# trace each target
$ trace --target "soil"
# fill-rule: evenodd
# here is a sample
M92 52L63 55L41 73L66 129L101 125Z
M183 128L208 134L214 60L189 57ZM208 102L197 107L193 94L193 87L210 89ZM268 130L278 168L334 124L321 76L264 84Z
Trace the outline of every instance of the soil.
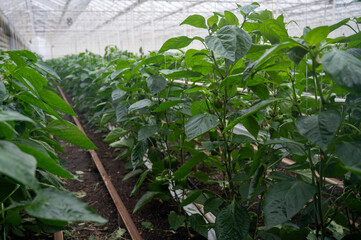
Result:
M143 185L134 196L130 197L130 194L137 180L137 176L126 181L121 180L130 171L125 169L126 159L115 160L118 154L107 144L102 141L105 137L105 133L101 133L97 127L90 127L86 120L83 116L78 114L79 119L84 129L88 136L98 148L96 151L121 198L141 235L145 239L190 239L186 229L181 227L176 231L171 230L168 221L168 215L171 210L178 212L178 208L175 202L163 202L156 198L146 205L140 210L134 214L132 212L137 201L147 190L147 184L143 182ZM65 187L76 194L83 201L89 204L95 211L108 220L108 224L100 225L92 223L75 223L69 226L64 232L65 239L109 239L112 235L119 227L126 228L118 222L118 214L110 196L96 168L90 155L87 151L62 141L65 152L67 153L59 155L67 162L67 169L78 176L81 181L67 180ZM142 226L142 222L151 222L153 226L152 230ZM203 237L192 232L196 236L191 239L204 239ZM130 239L129 233L123 234L123 239ZM72 121L71 116L66 116L66 120Z

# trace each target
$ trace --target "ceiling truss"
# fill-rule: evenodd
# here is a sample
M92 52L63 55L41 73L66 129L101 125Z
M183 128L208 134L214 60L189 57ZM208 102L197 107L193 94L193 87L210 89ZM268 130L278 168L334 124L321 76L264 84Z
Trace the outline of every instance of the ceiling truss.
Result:
M199 14L209 18L215 11L222 13L226 10L236 11L235 1L242 5L251 4L254 0L137 0L0 0L0 10L25 41L31 42L35 39L41 39L45 45L52 48L56 51L59 45L58 53L64 50L64 54L82 50L99 45L98 49L104 49L105 45L112 43L118 44L124 49L128 48L133 49L140 44L149 44L149 48L157 49L164 39L185 34L197 34L201 32L188 26L179 26L179 23L192 14ZM259 0L262 9L268 9L276 15L285 14L285 21L296 20L299 24L298 28L295 24L289 24L290 28L296 26L297 30L288 29L292 32L300 32L305 25L316 26L322 24L332 24L346 17L360 17L361 9L361 3L350 4L351 0Z

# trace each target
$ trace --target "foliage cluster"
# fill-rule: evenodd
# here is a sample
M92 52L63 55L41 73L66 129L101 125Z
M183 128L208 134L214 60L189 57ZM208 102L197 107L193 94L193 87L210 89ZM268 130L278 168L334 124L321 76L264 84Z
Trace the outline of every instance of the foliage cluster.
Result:
M102 223L106 221L65 189L62 185L62 179L77 179L62 166L66 163L58 157L58 152L64 152L57 138L87 149L93 149L97 147L73 124L62 119L63 113L75 115L73 109L59 97L46 77L60 80L56 73L39 60L33 53L25 50L16 51L0 52L0 239L4 240L24 236L28 232L41 233L39 232L52 233L58 231L70 222L77 221L92 221Z
M119 158L129 160L128 166L131 170L125 179L138 175L138 180L131 195L137 192L144 182L148 182L148 191L138 200L134 212L156 197L167 201L173 194L181 207L193 202L204 204L204 213L211 212L216 216L216 223L208 223L198 214L188 215L180 208L179 213L171 212L169 218L172 228L190 227L207 238L208 229L214 228L218 239L360 239L360 227L356 222L360 220L361 146L360 130L361 118L361 33L359 29L360 19L347 19L330 26L321 26L313 29L305 28L302 37L289 37L283 15L274 18L270 10L255 11L259 5L255 4L237 7L242 16L241 21L233 12L216 13L207 19L199 15L192 15L181 23L203 29L209 34L205 38L180 36L167 40L159 51L139 56L108 47L104 58L88 52L55 60L50 62L64 80L63 84L74 96L73 100L78 108L85 111L92 123L111 130L104 140L119 151ZM339 27L349 27L355 32L351 35L334 38L328 36ZM326 177L343 179L343 189L326 181ZM182 50L194 41L200 41L205 48ZM296 163L286 167L281 161L286 157L292 158ZM193 187L192 182L198 184L198 188ZM212 185L220 188L218 192ZM341 97L346 101L337 101Z

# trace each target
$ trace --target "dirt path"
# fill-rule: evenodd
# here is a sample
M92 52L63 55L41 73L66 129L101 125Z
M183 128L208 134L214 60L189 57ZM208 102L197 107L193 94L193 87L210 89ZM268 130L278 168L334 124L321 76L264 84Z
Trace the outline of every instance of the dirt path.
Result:
M185 228L178 229L177 232L171 230L168 221L168 215L170 211L177 211L177 205L173 202L165 202L154 199L139 211L133 215L132 212L137 201L147 191L146 182L133 197L129 197L137 180L137 177L124 181L121 179L130 171L125 169L126 159L115 160L119 152L116 152L102 141L107 133L101 133L97 127L89 127L85 118L79 113L79 119L84 129L88 136L98 148L96 151L113 183L143 238L151 240L169 239L180 240L190 239ZM100 225L89 223L76 223L67 228L64 233L67 239L111 239L113 232L119 229L118 218L118 214L114 205L88 152L72 145L62 142L66 153L60 155L66 162L67 169L78 176L83 182L71 181L67 181L65 187L71 191L77 192L78 197L83 201L87 203L98 213L109 220L107 224L99 226ZM142 225L146 222L150 222L153 226L150 230ZM125 233L122 239L130 239L129 233ZM196 235L195 239L204 239L202 236ZM66 120L72 121L71 117L67 115Z

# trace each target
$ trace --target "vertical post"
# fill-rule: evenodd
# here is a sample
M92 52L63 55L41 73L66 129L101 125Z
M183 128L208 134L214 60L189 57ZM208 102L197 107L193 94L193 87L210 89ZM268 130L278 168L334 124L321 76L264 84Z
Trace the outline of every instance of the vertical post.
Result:
M187 15L186 17L186 7L187 9L186 5L186 1L183 1L183 7L182 11L183 15L183 19L186 19ZM189 25L183 25L183 35L186 36L187 36L187 26Z
M335 19L335 13L336 9L334 8L336 8L335 4L335 0L332 0L332 12L333 10L332 14L332 18L333 18L331 22L337 22Z
M78 39L76 35L75 37L75 54L79 53L78 52L78 45L77 47L78 41L77 43Z
M53 59L54 58L53 51L54 46L51 42L50 51L51 49L51 59Z
M117 42L116 46L118 46L121 51L122 49L122 47L120 37L120 33L118 30L117 35Z
M136 52L136 49L135 36L134 20L134 9L133 9L132 13L131 17L132 15L131 23L131 27L132 41L133 49L131 49L132 52Z
M152 47L151 47L152 49L150 50L156 50L155 35L154 19L154 15L155 14L151 14L152 18L151 16L151 21L152 37ZM151 0L151 9L152 13L154 13L155 9L154 8L153 0Z
M98 44L98 54L100 55L101 54L100 43L100 32L98 32L97 36L98 34L98 42L97 40Z

